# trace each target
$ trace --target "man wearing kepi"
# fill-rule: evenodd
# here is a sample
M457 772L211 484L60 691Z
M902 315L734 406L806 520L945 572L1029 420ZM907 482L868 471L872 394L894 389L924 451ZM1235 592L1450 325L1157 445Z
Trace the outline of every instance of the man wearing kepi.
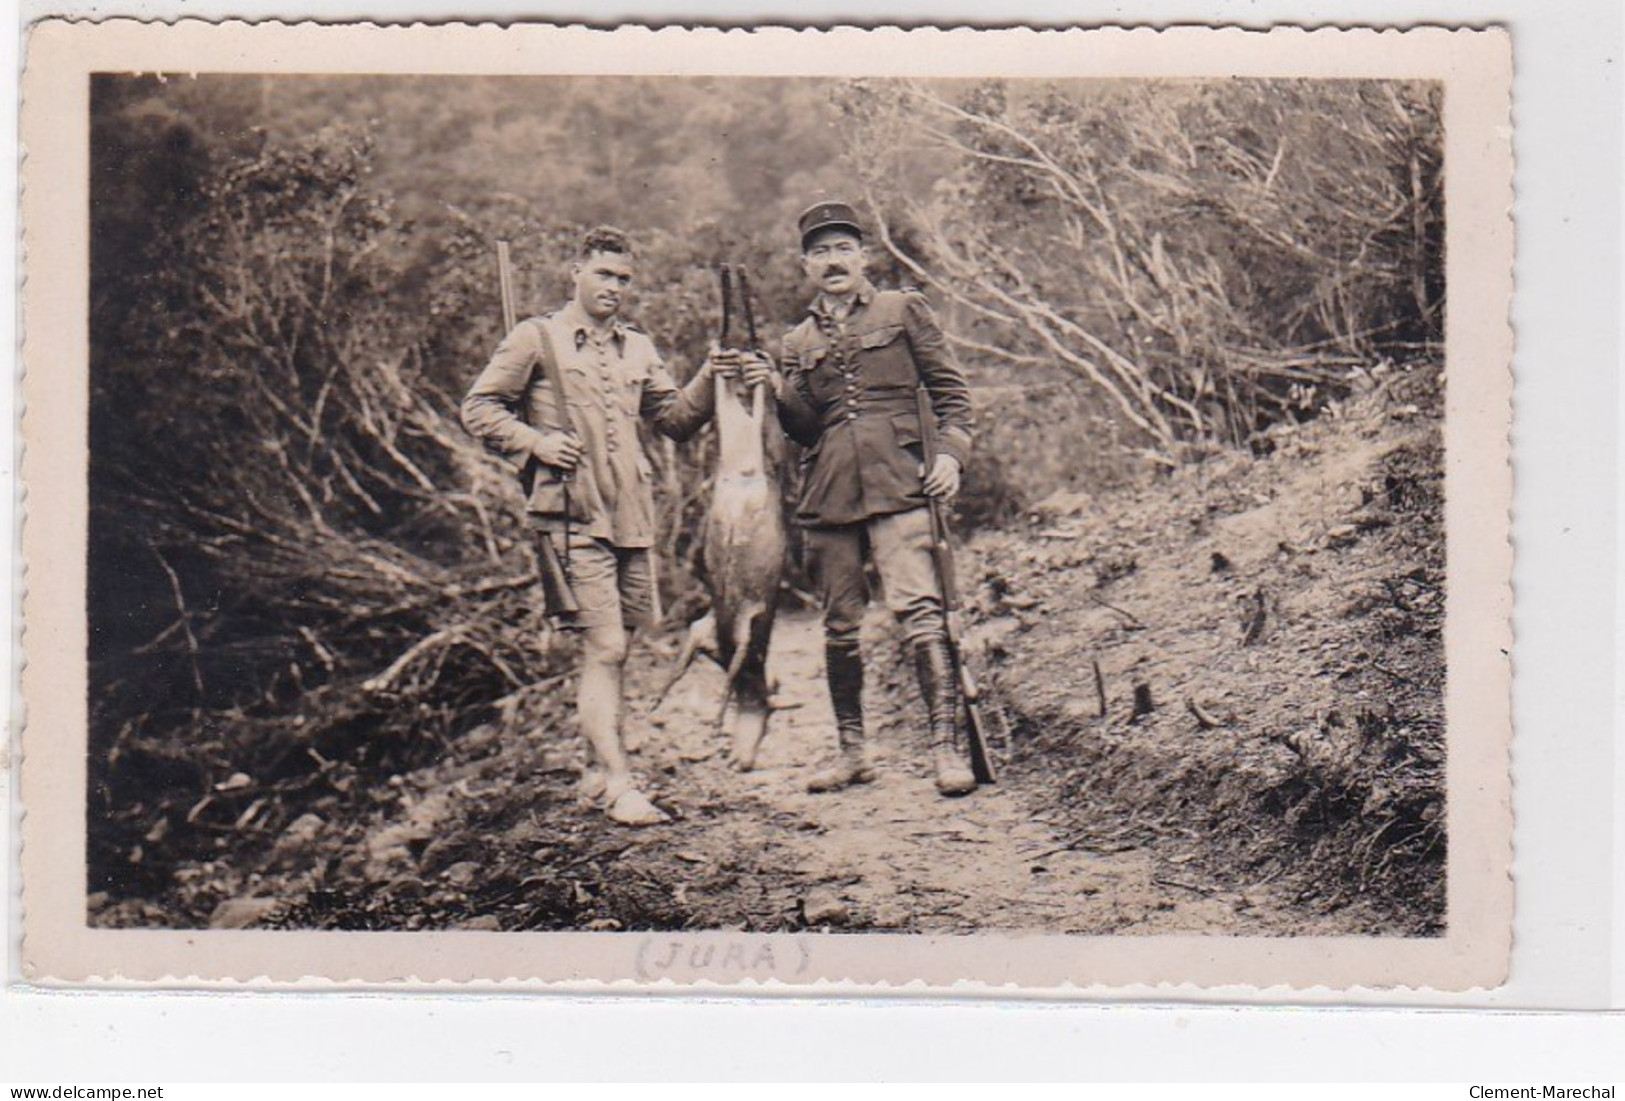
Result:
M862 228L851 205L830 201L812 206L799 218L802 266L816 291L806 316L784 339L778 409L786 434L809 449L797 519L805 526L808 563L824 609L827 680L836 720L839 754L808 784L810 791L831 791L872 780L875 772L864 748L863 671L858 635L868 597L864 560L871 557L881 580L886 603L902 628L927 708L936 786L944 795L961 795L975 789L958 720L959 692L948 643L941 592L931 556L931 525L925 495L949 499L958 491L962 465L971 441L971 408L967 384L926 299L918 293L879 290L865 277L866 255ZM937 421L938 454L931 470L924 470L917 390L924 385Z
M531 476L527 508L531 521L563 541L583 635L577 706L579 723L597 763L583 778L583 794L596 799L601 794L610 819L626 825L650 825L666 817L635 784L621 737L623 670L633 632L649 623L655 602L651 552L656 536L651 467L637 434L639 418L678 441L693 435L713 414L715 373L738 369L708 360L685 387L677 387L647 335L619 316L634 275L635 257L625 234L607 226L586 233L572 271L574 298L553 314L524 320L508 333L468 393L461 410L466 429ZM560 393L567 408L561 413L554 395Z

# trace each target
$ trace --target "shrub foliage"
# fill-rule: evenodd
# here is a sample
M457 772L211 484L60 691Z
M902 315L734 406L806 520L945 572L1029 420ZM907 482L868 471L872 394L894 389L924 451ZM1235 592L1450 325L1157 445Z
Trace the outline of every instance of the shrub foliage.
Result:
M1441 340L1443 287L1440 96L1435 84L1387 82L1235 81L1231 82L1106 82L1028 87L999 82L959 88L892 82L850 84L840 98L864 188L889 249L914 276L938 289L953 304L956 338L968 353L1022 368L1061 364L1093 392L1106 412L1164 457L1174 458L1181 440L1238 443L1283 417L1311 414L1339 392L1348 369L1392 350Z

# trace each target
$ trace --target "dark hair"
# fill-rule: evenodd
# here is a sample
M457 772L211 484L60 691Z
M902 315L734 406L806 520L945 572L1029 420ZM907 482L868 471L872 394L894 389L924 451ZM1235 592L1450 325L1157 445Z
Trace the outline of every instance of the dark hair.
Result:
M582 238L579 249L579 256L584 258L596 253L612 253L635 257L635 252L627 235L616 227L601 225L587 231Z

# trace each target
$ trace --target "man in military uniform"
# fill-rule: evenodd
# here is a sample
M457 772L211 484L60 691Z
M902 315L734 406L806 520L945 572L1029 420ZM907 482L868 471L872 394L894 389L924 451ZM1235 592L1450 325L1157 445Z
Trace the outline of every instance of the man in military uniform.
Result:
M802 267L816 291L806 316L784 339L778 409L787 435L809 449L797 515L805 529L808 564L824 609L827 681L836 718L839 753L808 785L811 791L831 791L874 779L873 767L865 751L859 631L868 596L863 561L872 559L882 582L886 603L902 628L927 708L937 790L960 796L975 788L958 720L959 692L946 634L941 588L933 565L927 495L947 499L957 493L964 459L971 442L971 408L966 380L925 298L917 293L878 290L867 278L863 232L852 206L831 201L810 207L799 219ZM924 470L916 390L925 386L937 421L938 454L931 470ZM749 363L741 370L748 384L758 371Z
M655 603L651 550L657 534L652 491L652 468L638 437L639 418L677 441L693 435L714 413L714 375L739 369L709 359L684 388L677 387L648 336L619 316L635 271L635 256L624 233L606 226L587 232L572 270L574 298L552 314L522 321L508 333L467 394L461 410L465 428L515 465L533 471L526 508L531 521L565 544L583 635L577 706L579 723L596 762L583 777L583 794L603 801L610 819L628 825L649 825L667 817L636 786L621 738L623 670L633 632L649 623ZM557 370L567 411L558 410L551 373Z

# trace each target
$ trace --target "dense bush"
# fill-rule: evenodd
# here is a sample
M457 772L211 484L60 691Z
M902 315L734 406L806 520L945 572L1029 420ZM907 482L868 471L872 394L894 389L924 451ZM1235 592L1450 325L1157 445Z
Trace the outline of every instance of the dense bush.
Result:
M1350 366L1443 337L1442 135L1439 88L1434 84L1378 81L1075 82L960 86L887 82L854 83L839 96L857 168L888 245L905 265L952 301L955 336L969 353L1023 369L1064 365L1094 394L1102 411L1168 459L1189 439L1237 444L1282 418L1312 415L1337 396Z
M471 192L438 209L400 200L383 176L409 177L398 133L360 121L292 135L271 127L239 83L167 86L141 79L101 78L94 86L90 542L92 880L102 883L161 876L159 851L174 859L232 827L277 825L281 792L346 782L349 768L400 768L496 710L512 724L537 721L535 683L548 683L553 656L531 598L536 566L513 479L456 424L457 401L501 335L493 243L513 241L524 314L558 306L582 223L562 219L545 196ZM752 266L765 337L796 293L795 271L731 227L708 221L683 234L636 224L646 277L635 311L686 379L715 329L715 265L724 259ZM654 444L667 594L693 612L711 441Z

